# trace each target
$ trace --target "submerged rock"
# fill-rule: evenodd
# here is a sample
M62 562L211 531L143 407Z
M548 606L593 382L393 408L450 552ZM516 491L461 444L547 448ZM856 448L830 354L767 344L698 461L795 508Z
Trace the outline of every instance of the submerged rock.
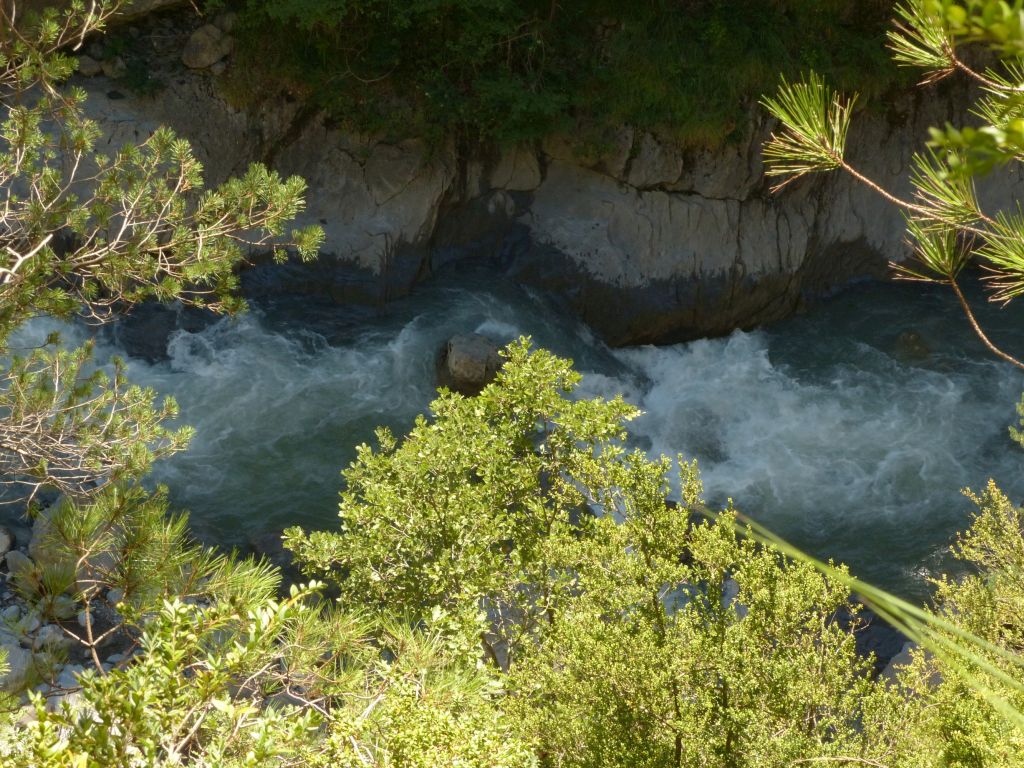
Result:
M904 362L918 362L927 359L931 354L931 349L919 332L910 330L900 333L895 342L894 351L896 358Z
M442 349L438 363L437 384L467 396L479 394L482 389L494 379L503 362L499 352L499 345L489 338L478 333L453 336Z

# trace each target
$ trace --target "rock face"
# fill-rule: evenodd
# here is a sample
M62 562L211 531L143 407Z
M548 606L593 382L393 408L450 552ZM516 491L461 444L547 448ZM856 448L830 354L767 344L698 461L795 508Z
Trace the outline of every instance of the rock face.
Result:
M747 328L785 317L811 296L827 293L856 278L885 276L887 262L908 257L901 213L873 192L839 173L806 178L773 195L763 174L760 151L773 126L762 116L754 121L745 139L712 152L683 150L650 134L623 129L602 157L579 158L568 140L554 136L542 143L477 154L411 140L396 142L344 132L301 104L281 97L247 113L227 105L208 76L185 70L174 76L157 99L108 97L100 80L78 80L90 92L88 108L105 131L108 146L145 139L158 124L169 124L191 140L213 184L241 171L253 160L268 162L284 175L299 174L309 181L308 204L299 224L320 223L325 229L324 257L315 266L256 266L243 276L244 289L252 295L283 290L325 293L340 301L381 303L405 294L416 283L461 258L487 258L519 280L553 291L613 345L671 342ZM948 87L905 97L885 115L857 114L850 136L848 160L866 175L904 196L909 191L906 176L911 154L927 136L927 126L961 119L971 94ZM1024 193L1021 177L996 174L982 197L1006 207ZM189 59L191 66L209 66L225 54L218 41L229 40L217 26L205 25L188 40L210 37L211 54Z
M438 384L465 395L476 395L489 383L494 379L503 362L497 344L487 337L479 334L453 336L442 349L438 364Z

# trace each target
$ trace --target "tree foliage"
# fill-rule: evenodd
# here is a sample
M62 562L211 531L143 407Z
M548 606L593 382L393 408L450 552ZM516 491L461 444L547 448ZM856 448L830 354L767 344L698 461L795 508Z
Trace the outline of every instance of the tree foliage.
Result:
M172 400L154 409L155 393L128 385L117 363L111 376L91 368L91 346L67 352L54 336L40 349L19 349L15 331L32 318L44 316L101 323L145 300L176 301L226 312L238 309L235 271L251 248L272 247L284 258L284 226L303 206L304 183L300 178L283 179L259 165L215 189L203 189L202 169L186 141L161 128L140 145L128 144L107 154L97 149L100 127L83 114L84 93L78 88L60 86L78 61L64 50L102 26L122 2L87 3L76 0L59 9L49 8L40 16L26 15L17 1L0 7L0 103L4 107L0 127L0 353L12 359L0 382L0 461L9 490L7 499L31 498L44 485L81 499L106 483L139 477L157 457L183 448L190 433L162 426L177 412ZM292 234L292 243L305 258L315 254L321 233L313 229Z

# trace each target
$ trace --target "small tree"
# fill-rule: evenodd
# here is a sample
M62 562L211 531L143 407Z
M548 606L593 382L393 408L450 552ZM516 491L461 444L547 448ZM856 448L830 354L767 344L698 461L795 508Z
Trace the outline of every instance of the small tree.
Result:
M472 662L480 658L506 681L515 727L537 747L545 765L583 766L781 765L790 759L854 753L871 756L870 738L857 730L865 701L878 690L868 675L869 663L856 657L853 635L834 620L837 609L851 610L846 589L807 566L790 562L737 533L733 510L707 523L695 466L681 465L682 504L669 502L669 459L653 460L624 448L624 423L638 412L620 400L580 400L571 396L579 377L567 362L519 341L505 350L507 361L495 381L473 399L443 391L403 442L379 431L379 451L364 445L346 472L339 532L287 531L286 542L309 572L336 582L344 605L378 611L399 611L440 632Z
M164 599L216 594L257 599L266 580L259 567L209 553L189 542L184 517L167 517L164 495L149 496L134 485L155 459L185 448L192 431L166 426L178 409L169 397L157 406L154 392L129 384L120 361L112 361L110 373L93 365L91 344L67 350L55 334L40 348L21 349L17 331L39 317L99 324L144 301L175 301L220 312L241 310L243 303L235 296L236 272L251 248L273 248L278 258L285 258L284 225L303 208L304 181L296 177L285 180L260 165L214 189L204 190L201 167L186 141L161 128L140 145L129 144L108 155L97 150L100 128L83 114L84 91L64 83L78 62L65 52L101 30L122 1L66 2L31 16L17 0L0 4L0 354L6 362L0 377L0 480L5 504L33 504L41 488L62 493L64 501L48 514L43 553L33 553L35 562L10 574L12 584L47 618L66 619L76 614L73 597L85 604L85 629L66 629L90 650L98 672L102 670L96 647L118 628L107 619L101 625L93 608L110 587L124 617L137 618L157 610ZM304 259L315 255L321 233L311 229L292 232L292 245Z
M0 381L0 467L8 501L33 499L40 488L52 487L77 500L92 496L107 483L140 477L157 457L183 449L190 431L163 426L177 410L171 399L154 408L154 393L128 384L117 361L111 374L91 370L91 345L67 352L52 337L43 348L20 355L11 335L30 318L45 316L101 323L145 300L176 301L224 312L239 309L235 271L251 247L274 247L279 259L285 256L280 240L284 226L303 206L304 181L296 177L284 180L260 165L214 189L204 191L201 168L187 142L162 128L140 145L129 144L108 155L96 151L99 127L83 115L84 91L59 85L74 71L77 60L63 52L103 28L122 0L74 1L35 17L24 17L16 0L0 3L0 184L0 351L11 360ZM316 254L320 231L292 232L297 251L306 258Z

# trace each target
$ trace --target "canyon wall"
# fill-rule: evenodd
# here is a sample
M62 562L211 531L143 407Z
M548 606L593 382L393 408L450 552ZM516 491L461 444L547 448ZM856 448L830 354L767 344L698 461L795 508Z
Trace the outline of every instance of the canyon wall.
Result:
M652 135L623 129L602 156L581 159L568 137L553 137L537 144L482 152L459 151L455 146L430 147L417 140L391 142L346 132L296 101L270 99L259 108L235 109L222 95L218 70L179 67L160 73L164 88L150 97L133 96L103 75L75 80L89 92L88 110L103 128L107 146L145 139L158 124L170 125L191 141L212 182L221 181L253 161L267 161L283 174L300 174L310 183L303 223L319 222L327 233L321 261L314 266L255 267L244 277L248 292L287 290L326 292L341 301L387 302L459 259L487 258L516 279L553 291L613 345L667 342L725 333L782 318L800 307L808 296L824 294L856 278L885 276L887 261L907 258L901 213L875 193L840 173L802 179L773 194L763 172L760 151L772 125L758 112L744 138L715 151L684 151ZM970 95L953 85L904 95L887 113L859 112L851 129L848 158L855 167L900 195L908 194L908 161L931 125L958 119ZM1024 190L1019 173L994 176L983 193L995 205L1009 206ZM179 33L158 38L169 48L184 44Z

